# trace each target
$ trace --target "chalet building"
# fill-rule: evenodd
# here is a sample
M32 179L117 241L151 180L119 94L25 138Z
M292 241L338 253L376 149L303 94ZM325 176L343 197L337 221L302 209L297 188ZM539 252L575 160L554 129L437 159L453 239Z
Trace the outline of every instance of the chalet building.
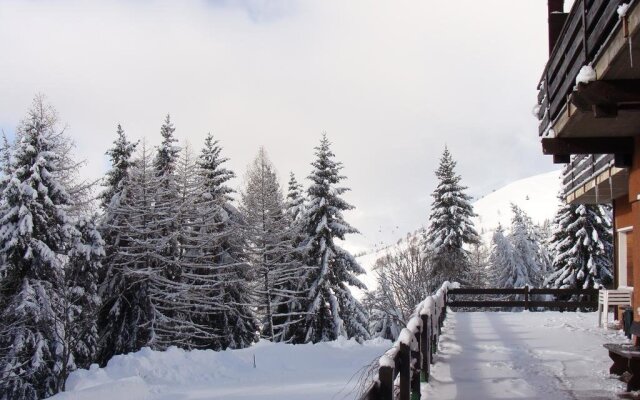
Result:
M555 163L570 164L564 179L567 203L614 203L615 287L635 287L633 295L634 319L639 320L640 294L640 11L639 0L575 0L568 13L564 11L564 0L549 0L549 43L550 55L539 84L538 104L539 131L544 154L552 155Z

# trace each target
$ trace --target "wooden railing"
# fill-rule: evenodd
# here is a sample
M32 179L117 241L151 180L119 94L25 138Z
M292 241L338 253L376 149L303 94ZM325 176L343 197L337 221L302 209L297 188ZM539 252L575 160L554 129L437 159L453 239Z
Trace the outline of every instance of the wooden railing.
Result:
M619 24L619 17L616 11L619 4L629 2L629 0L575 0L571 10L567 18L560 36L550 56L539 84L538 102L539 106L538 117L540 121L539 130L539 135L543 135L568 101L568 97L575 85L575 80L581 67L593 61L611 34Z
M563 192L567 194L571 193L576 189L580 187L598 175L614 165L614 154L608 154L606 155L576 155L570 163L566 173L563 176Z
M416 307L416 311L405 328L401 332L397 341L379 360L378 377L367 389L360 400L407 400L420 399L420 382L428 381L430 374L430 365L433 364L439 338L446 315L446 308L448 292L459 285L445 282L435 295L428 297Z
M598 306L598 289L550 289L525 287L510 289L482 288L453 288L448 291L447 306L462 308L522 308L526 310L555 309L562 310L592 309L596 310ZM462 300L458 299L467 295L482 295L495 297L491 299ZM517 300L509 299L495 299L496 296L506 296L509 295L519 298ZM544 298L550 294L552 299Z

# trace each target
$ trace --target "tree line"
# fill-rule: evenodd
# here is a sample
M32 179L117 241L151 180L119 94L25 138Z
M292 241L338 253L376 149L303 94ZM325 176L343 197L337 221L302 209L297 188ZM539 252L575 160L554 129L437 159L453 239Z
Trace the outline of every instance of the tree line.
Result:
M3 139L0 194L0 399L42 399L63 390L68 373L77 368L86 368L94 362L104 366L112 356L148 347L161 351L171 346L219 350L247 347L261 338L293 344L333 340L340 336L364 340L369 338L366 309L351 293L349 286L366 288L356 276L365 272L353 256L337 242L358 231L345 221L342 212L354 208L341 197L348 189L342 186L341 163L337 161L325 134L316 148L306 190L292 173L285 193L265 150L261 149L247 171L246 185L235 202L229 182L236 174L225 166L228 161L219 142L209 133L199 151L178 144L173 123L168 115L160 128L161 144L152 149L143 142L132 142L118 124L114 144L107 152L111 162L98 198L93 193L96 182L80 180L81 163L73 160L71 142L60 125L55 110L39 95L17 128L15 140Z

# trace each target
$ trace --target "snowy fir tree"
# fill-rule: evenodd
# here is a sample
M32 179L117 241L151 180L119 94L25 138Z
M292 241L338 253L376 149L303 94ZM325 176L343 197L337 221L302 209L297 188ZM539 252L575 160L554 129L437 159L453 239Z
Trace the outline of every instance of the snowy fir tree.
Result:
M284 327L282 323L287 321L289 304L294 298L290 289L297 279L297 272L290 256L292 236L290 232L291 224L285 213L282 191L273 165L269 159L264 148L260 148L258 154L248 169L246 175L246 188L242 193L241 210L244 222L244 232L248 247L251 263L260 283L256 284L257 303L263 322L262 336L271 340L281 339Z
M245 243L241 228L244 222L240 213L233 205L231 195L234 191L229 186L229 181L236 175L223 165L229 160L222 156L222 147L209 133L197 162L197 173L205 192L216 207L212 210L213 224L206 231L211 238L205 251L212 256L212 273L215 284L212 289L211 297L218 307L213 314L202 314L199 323L215 327L215 337L208 347L219 351L228 348L245 348L257 340L258 324L253 308L253 296L249 280L250 276Z
M118 196L121 192L130 172L133 162L133 157L137 144L129 141L122 127L119 123L116 130L117 138L113 143L113 147L106 152L110 159L112 167L106 174L104 181L105 188L100 197L101 208L107 212L112 201L117 201Z
M80 234L75 238L75 242L68 254L68 262L65 268L64 314L66 318L67 325L65 331L70 349L69 353L78 368L87 368L96 360L98 353L98 331L96 315L101 306L101 299L98 293L98 278L102 268L102 261L104 257L104 242L96 225L97 216L82 218L77 224L77 228Z
M62 157L57 151L62 134L57 129L57 117L55 111L44 103L43 97L37 97L18 129L18 140L13 153L10 179L3 191L3 205L0 217L0 255L2 278L0 285L0 398L34 400L50 396L60 390L64 382L64 371L68 370L63 353L70 347L63 341L66 336L62 305L65 285L64 262L66 253L79 233L65 210L74 204L63 184Z
M463 246L479 244L479 237L475 229L471 218L475 216L470 202L471 198L464 192L466 188L460 184L461 178L455 171L456 164L446 146L435 174L438 180L438 184L432 195L433 199L429 221L429 226L424 238L424 248L430 252L432 256L431 274L433 283L432 290L438 287L445 281L453 281L466 282L470 273L470 266L469 255Z
M519 269L517 267L513 248L505 233L504 228L499 224L492 237L490 254L489 259L489 264L491 272L491 286L498 288L510 288L515 287L513 282L524 281L526 277L522 277L518 276Z
M339 174L343 164L335 161L326 134L323 134L320 144L316 149L316 160L312 163L313 171L309 177L311 184L308 190L308 206L303 217L303 233L305 237L301 245L305 252L306 264L309 268L305 273L302 287L306 295L302 306L306 313L306 318L292 327L292 342L315 342L335 340L339 336L354 337L358 339L368 338L366 309L352 295L348 285L365 289L365 285L354 276L365 272L352 255L337 245L336 240L343 240L345 235L358 232L344 220L342 212L354 208L339 196L349 189L337 186L345 178Z
M545 268L542 262L542 252L536 227L526 213L516 205L512 204L512 221L509 235L505 236L501 229L494 234L491 259L495 283L499 288L517 288L526 286L539 287L542 282L542 272Z
M598 288L611 284L613 280L613 253L611 213L610 207L605 205L569 204L564 203L560 206L553 222L553 230L550 242L551 249L555 254L552 265L554 271L545 278L545 287L565 289L579 289Z
M299 221L305 209L304 206L305 200L302 186L297 180L294 174L290 172L290 178L288 184L288 188L286 200L285 204L286 212L289 218L289 220L295 223Z
M116 201L111 202L102 227L102 231L117 232L113 242L107 244L107 270L105 280L101 283L100 292L103 303L99 316L100 350L99 361L102 366L114 355L136 351L149 344L152 336L151 323L153 316L153 310L149 295L148 275L151 271L151 256L156 251L151 239L155 236L151 225L152 214L153 195L157 181L151 163L150 155L143 140L140 155L128 170L123 181Z

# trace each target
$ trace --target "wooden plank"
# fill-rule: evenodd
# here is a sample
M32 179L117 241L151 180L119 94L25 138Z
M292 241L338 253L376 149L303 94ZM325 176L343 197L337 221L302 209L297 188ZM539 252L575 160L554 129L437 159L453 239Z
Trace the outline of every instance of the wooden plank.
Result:
M410 354L410 349L409 345L400 342L400 352L399 350L400 358L400 400L410 400L411 385Z
M431 351L431 323L428 315L422 315L421 317L423 326L421 334L422 334L421 342L422 340L421 349L422 355L421 362L422 360L422 365L421 369L423 374L422 378L424 382L428 382L430 375Z
M393 400L394 374L393 368L386 366L381 366L379 369L379 395L380 400Z
M562 295L590 295L597 296L600 290L594 289L562 289L540 288L530 288L530 294L539 294Z
M555 76L558 72L558 67L563 58L564 54L566 54L566 50L569 45L571 40L575 37L581 23L581 17L583 8L582 1L575 1L573 6L565 23L562 33L560 35L560 40L556 45L551 55L547 64L548 74L549 78Z
M567 308L571 309L576 308L582 308L586 307L593 308L597 308L598 304L598 301L590 301L586 302L580 301L530 301L529 304L531 308Z
M589 23L588 21L589 33L589 37L587 42L588 54L591 59L595 56L609 36L616 28L619 22L619 18L617 12L617 8L621 1L618 0L608 0L605 8L599 13L594 13L593 17L596 22L595 26L589 27Z
M455 300L448 302L448 307L457 307L480 308L484 308L505 307L509 308L516 307L525 307L525 301L496 301L492 300L470 301Z
M525 294L524 288L460 288L458 289L450 289L448 292L449 295L455 295L470 294L474 295L483 294Z

